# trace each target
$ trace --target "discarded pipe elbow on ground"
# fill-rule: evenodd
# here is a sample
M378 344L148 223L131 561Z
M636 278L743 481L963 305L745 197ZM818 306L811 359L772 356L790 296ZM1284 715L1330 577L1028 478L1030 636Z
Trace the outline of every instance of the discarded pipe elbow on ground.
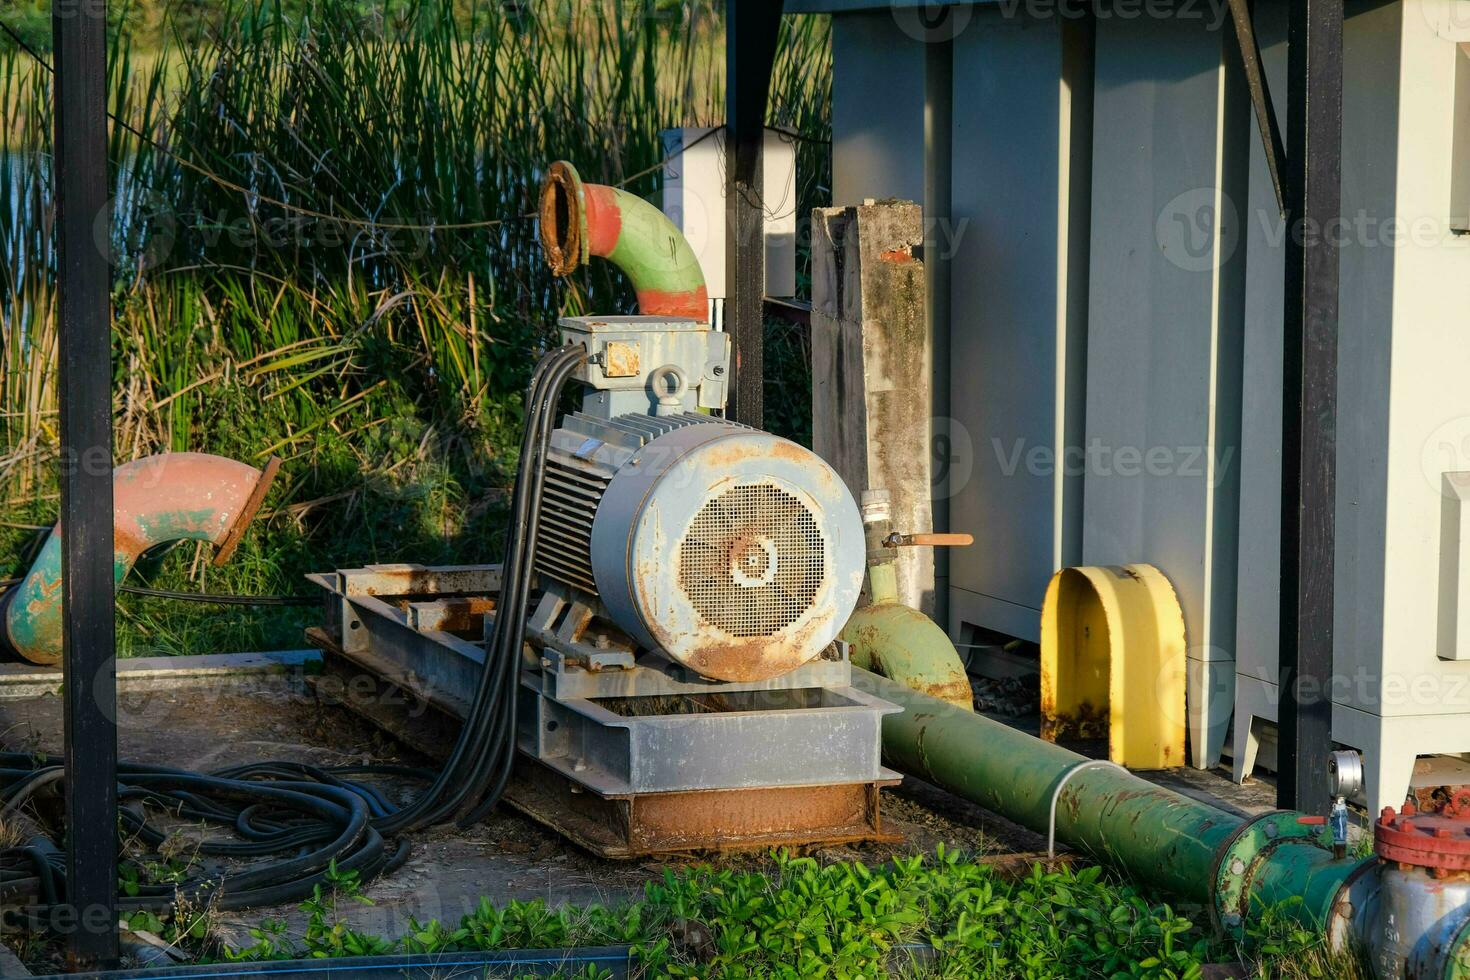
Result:
M259 508L280 466L273 457L262 470L216 455L169 452L124 464L114 470L114 506L113 551L114 581L121 583L143 553L162 544L184 540L204 541L216 546L215 564L223 564L231 556ZM25 578L0 599L3 646L27 660L40 665L56 665L62 657L61 560L61 527L53 530Z
M568 276L592 256L605 258L626 274L634 286L641 314L709 320L708 293L699 261L683 234L660 210L637 196L607 185L584 183L571 163L562 160L552 164L542 188L539 211L541 248L554 275Z

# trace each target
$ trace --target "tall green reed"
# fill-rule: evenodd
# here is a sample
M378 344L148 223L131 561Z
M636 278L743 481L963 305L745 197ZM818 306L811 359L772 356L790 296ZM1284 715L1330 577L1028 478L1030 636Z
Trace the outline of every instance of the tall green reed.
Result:
M189 448L256 460L272 453L288 458L287 479L268 506L269 533L235 562L267 577L255 586L293 589L290 574L324 561L483 559L517 443L523 387L535 355L563 313L631 311L633 296L616 271L598 263L561 282L544 269L531 213L547 162L572 159L589 180L618 183L652 199L659 191L662 127L717 124L723 116L722 3L562 0L520 4L398 0L391 4L329 0L247 0L201 22L192 18L165 50L138 50L122 17L109 56L109 96L115 117L108 144L116 197L108 248L114 260L114 390L118 457ZM52 227L50 78L17 49L0 50L0 481L0 577L22 564L35 535L5 536L6 525L49 522L54 505L56 323ZM827 21L789 17L772 87L770 122L808 136L796 145L802 182L798 213L825 201L830 63ZM800 336L777 335L794 362L805 356ZM201 582L202 564L188 564L189 581Z

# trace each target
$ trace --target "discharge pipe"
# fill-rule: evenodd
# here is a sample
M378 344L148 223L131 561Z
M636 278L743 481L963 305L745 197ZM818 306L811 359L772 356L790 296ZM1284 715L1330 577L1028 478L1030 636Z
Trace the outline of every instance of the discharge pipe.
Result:
M862 497L862 511L867 551L868 603L857 609L849 619L840 637L849 644L850 661L855 665L967 711L973 710L974 694L963 662L944 630L922 612L901 603L898 589L897 548L908 543L970 543L969 535L906 535L892 532L891 495L887 490L864 490Z
M635 195L607 185L584 183L572 164L560 160L552 164L542 188L540 203L540 241L554 275L566 277L592 256L604 257L623 271L633 283L641 314L691 318L705 323L709 318L708 292L699 262L685 237L660 210Z
M184 540L206 541L215 546L214 564L220 565L229 559L259 508L280 466L273 457L262 470L216 455L169 452L121 465L114 470L114 580L120 584L143 553L162 544ZM34 664L57 665L62 657L61 527L54 527L27 576L0 597L0 645Z
M1207 907L1218 930L1239 938L1266 909L1278 909L1310 928L1327 931L1340 943L1356 938L1365 940L1371 895L1365 891L1376 865L1371 859L1338 859L1320 841L1323 820L1284 810L1246 819L1149 782L863 670L854 669L855 686L906 709L883 719L883 750L891 765L934 783L1041 834L1048 833L1055 807L1055 838L1143 882Z

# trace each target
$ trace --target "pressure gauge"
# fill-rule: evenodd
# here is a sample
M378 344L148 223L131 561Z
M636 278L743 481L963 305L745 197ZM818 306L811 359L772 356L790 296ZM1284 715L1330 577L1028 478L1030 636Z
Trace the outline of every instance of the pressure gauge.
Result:
M1358 752L1351 750L1340 750L1332 753L1328 762L1328 770L1331 787L1331 793L1334 797L1349 798L1361 792L1364 780L1362 759Z

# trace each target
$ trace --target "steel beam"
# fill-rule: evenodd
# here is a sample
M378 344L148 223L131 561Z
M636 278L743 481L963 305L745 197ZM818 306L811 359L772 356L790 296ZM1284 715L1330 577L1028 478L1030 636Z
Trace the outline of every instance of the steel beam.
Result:
M1291 0L1288 39L1288 142L1286 158L1287 224L1284 331L1280 657L1280 740L1278 805L1311 813L1325 813L1330 805L1325 771L1331 744L1331 680L1334 649L1334 575L1339 255L1333 232L1341 215L1341 160L1344 0Z
M782 0L726 0L726 40L727 190L727 294L725 310L725 329L731 333L735 354L735 377L731 395L730 415L738 421L759 428L763 423L763 314L765 283L764 203L762 197L762 153L766 110L783 6Z
M1252 0L1228 0L1233 19L1244 71L1278 207L1285 214L1287 206L1282 174L1286 164L1286 152L1268 81L1264 72L1259 41L1254 29Z
M53 4L55 131L55 175L58 241L59 395L61 444L60 525L64 536L61 569L63 610L64 744L67 830L66 874L69 923L54 923L67 934L70 965L77 969L111 965L117 961L117 750L113 568L113 483L110 343L110 272L103 216L108 210L105 0Z

